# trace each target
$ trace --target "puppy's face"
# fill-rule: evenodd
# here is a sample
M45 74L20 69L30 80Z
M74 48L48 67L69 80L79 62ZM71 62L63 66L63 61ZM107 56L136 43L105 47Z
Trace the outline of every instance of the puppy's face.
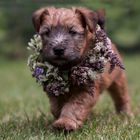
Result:
M36 11L33 15L33 21L36 31L41 35L43 43L43 48L42 53L44 60L48 61L54 65L60 66L65 65L74 65L78 63L86 53L86 50L88 50L88 46L91 39L95 30L95 29L97 22L97 14L94 12L84 8L74 8L70 9L60 8L56 9L56 8L51 7L49 8L43 8Z

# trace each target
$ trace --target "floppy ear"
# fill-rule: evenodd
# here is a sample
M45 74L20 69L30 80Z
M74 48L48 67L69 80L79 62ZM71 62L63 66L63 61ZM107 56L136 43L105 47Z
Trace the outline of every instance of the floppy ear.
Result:
M92 10L87 9L85 8L80 7L76 9L75 12L79 14L81 17L82 23L85 24L85 27L87 24L89 31L93 33L94 29L95 30L97 23L98 20L97 13L92 11Z
M35 28L38 33L39 31L39 29L41 24L43 20L44 15L49 15L49 13L47 9L48 8L42 8L38 10L33 13L32 17L32 21Z
M99 9L96 11L98 18L98 24L100 25L101 29L105 29L105 9Z

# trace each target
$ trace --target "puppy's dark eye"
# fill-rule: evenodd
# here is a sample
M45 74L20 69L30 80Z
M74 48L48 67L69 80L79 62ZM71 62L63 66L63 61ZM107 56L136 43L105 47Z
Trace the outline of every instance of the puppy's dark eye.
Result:
M50 32L49 28L48 31L47 29L44 33L44 35L49 36Z
M45 36L49 36L50 32L50 29L46 28L45 29L41 29L40 34L40 35L44 37Z
M71 30L70 29L69 34L73 35L73 36L77 34L77 31L73 30Z

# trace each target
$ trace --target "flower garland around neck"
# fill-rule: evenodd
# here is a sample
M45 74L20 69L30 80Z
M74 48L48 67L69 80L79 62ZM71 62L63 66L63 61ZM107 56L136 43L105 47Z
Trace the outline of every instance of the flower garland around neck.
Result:
M80 64L75 66L71 68L69 76L68 77L68 72L65 72L59 71L58 67L56 67L52 65L48 62L43 60L40 52L41 52L43 45L42 47L42 42L41 37L37 34L35 34L28 44L28 50L32 50L32 54L29 56L28 61L28 65L32 73L32 76L36 78L36 81L42 85L44 87L48 94L53 94L56 96L63 94L69 93L70 84L71 85L76 85L82 88L83 87L87 87L88 93L93 94L94 92L94 82L100 74L104 72L106 64L108 63L110 64L110 68L109 72L111 73L115 67L116 66L121 67L119 68L124 69L124 67L120 60L118 59L117 54L114 53L111 47L111 42L110 40L103 29L102 30L98 24L96 28L94 44L91 44L91 48L88 53L84 59Z

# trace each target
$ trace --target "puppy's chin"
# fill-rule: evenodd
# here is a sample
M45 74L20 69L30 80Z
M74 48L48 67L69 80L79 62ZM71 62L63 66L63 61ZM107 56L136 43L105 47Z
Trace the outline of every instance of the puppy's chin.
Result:
M71 68L72 67L77 65L81 62L82 58L78 58L80 57L76 58L67 59L63 58L59 58L47 59L47 61L51 63L53 65L60 68L61 69L62 69L66 70Z

